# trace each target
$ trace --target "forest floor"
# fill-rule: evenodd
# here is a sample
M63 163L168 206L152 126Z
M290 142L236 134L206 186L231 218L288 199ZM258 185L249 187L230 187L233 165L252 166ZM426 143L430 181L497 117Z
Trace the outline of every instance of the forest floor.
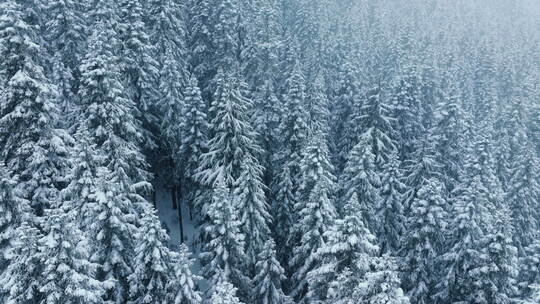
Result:
M167 231L170 238L169 240L168 247L176 251L177 251L181 242L178 210L173 207L172 194L170 189L166 189L162 182L158 182L154 185L156 192L156 204L158 211L158 215L163 226ZM195 246L195 240L197 233L194 220L190 220L190 210L186 203L180 201L184 241L188 246L193 255L192 258L195 259L192 269L193 273L200 276L201 266L198 260L198 246ZM199 285L202 291L205 284L201 281Z

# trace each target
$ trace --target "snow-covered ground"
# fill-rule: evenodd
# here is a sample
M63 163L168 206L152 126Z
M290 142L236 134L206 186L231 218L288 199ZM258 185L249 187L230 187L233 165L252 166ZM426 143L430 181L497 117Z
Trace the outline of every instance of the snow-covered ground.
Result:
M156 203L158 211L158 215L163 225L167 230L170 237L169 243L169 247L177 251L180 243L180 231L178 210L173 209L172 200L172 195L171 190L164 187L162 183L158 182L154 185L156 192ZM198 247L193 245L196 234L196 230L194 221L190 220L188 205L183 202L179 202L181 206L182 222L184 237L184 241L189 247L195 260L192 270L195 274L200 275L201 266L198 262ZM206 284L200 284L201 288Z

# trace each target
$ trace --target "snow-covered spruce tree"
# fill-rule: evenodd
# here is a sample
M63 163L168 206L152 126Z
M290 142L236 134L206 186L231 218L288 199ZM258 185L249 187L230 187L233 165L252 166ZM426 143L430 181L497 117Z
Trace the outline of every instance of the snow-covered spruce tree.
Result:
M540 229L539 211L540 205L539 201L540 193L540 179L538 178L540 170L540 160L534 150L534 148L530 141L524 137L521 137L519 149L513 156L513 160L511 163L511 172L509 185L505 200L509 204L515 231L514 234L514 241L522 256L524 248L540 237L539 229Z
M393 108L393 114L396 118L396 129L399 134L399 138L398 142L401 160L410 160L413 152L416 148L416 142L420 140L425 131L425 127L422 123L423 112L425 105L428 101L424 99L423 93L424 81L419 68L406 65L400 75L398 75L394 85L392 96Z
M154 46L152 50L158 55L156 59L161 72L165 69L174 69L170 75L160 73L159 79L161 88L164 84L172 85L173 80L180 88L184 87L189 79L188 70L186 42L185 15L185 5L173 0L152 0L147 2L149 10L145 17L150 20L145 24L150 28L148 35L149 40ZM171 75L176 78L170 78Z
M485 284L487 303L493 303L497 304L512 303L515 297L518 293L517 282L517 277L519 272L519 268L517 256L517 249L513 244L512 236L513 232L512 223L509 210L507 206L503 205L501 209L495 211L495 219L486 236L484 252L488 257L489 261L487 267L490 271L487 275Z
M324 233L330 229L336 217L336 211L333 203L334 195L335 179L332 173L333 169L329 160L328 149L321 133L312 135L306 149L300 168L302 174L300 187L303 194L293 207L298 219L292 226L289 240L289 247L293 249L293 254L289 264L293 272L292 279L293 288L290 294L299 302L306 303L310 301L306 296L308 284L307 278L309 272L322 264L316 253L325 243Z
M54 102L57 89L45 75L43 64L47 55L43 47L44 43L40 37L37 24L27 22L30 18L26 14L30 12L22 3L9 0L0 4L0 58L0 78L2 89L0 96L0 155L5 163L10 175L16 178L18 196L29 201L36 215L40 215L55 200L63 182L64 171L69 163L66 157L67 151L66 144L72 141L65 132L57 129L58 117L58 107ZM34 5L32 1L24 5Z
M155 166L166 178L165 185L174 187L179 184L183 185L184 161L183 156L180 151L183 138L185 132L190 129L184 130L184 110L188 105L183 96L183 80L181 74L181 68L176 61L171 50L167 48L164 61L161 66L159 82L159 90L161 94L160 105L161 114L160 131L161 135L157 143L164 152L165 156L155 157L160 159L162 164L156 159Z
M257 256L263 251L265 243L270 237L269 225L271 221L265 194L265 186L262 180L263 172L264 168L258 164L257 160L253 156L246 155L243 160L240 176L236 182L233 194L235 199L235 207L240 213L240 229L245 238L245 252L248 258L248 265L250 273L254 271L257 260Z
M319 248L315 254L316 258L322 263L308 273L307 279L309 287L307 297L310 301L339 300L344 300L345 295L332 293L338 290L329 291L329 288L351 288L359 283L365 274L369 269L372 257L376 256L379 250L376 244L376 239L366 226L361 207L356 192L353 192L350 198L343 207L342 214L342 218L336 220L334 224L328 230L324 232L325 241L321 248ZM339 283L344 285L340 286L334 286Z
M133 204L125 190L118 181L117 175L109 171L105 166L99 169L98 189L90 196L91 200L86 202L84 220L89 224L85 225L88 238L93 249L91 257L91 261L98 264L97 279L104 282L113 280L113 284L107 284L107 291L104 297L104 301L112 301L118 303L127 303L129 294L129 284L128 277L133 273L135 242L133 236L137 234L137 229L133 222L137 221L139 213L134 210Z
M158 119L155 123L155 127L159 127L159 134L155 131L157 148L151 151L147 151L152 166L160 175L166 177L164 184L171 187L184 186L185 182L181 181L183 176L182 163L178 158L178 151L182 137L181 133L182 129L181 125L183 112L186 105L184 101L183 92L189 80L187 61L186 37L184 20L185 12L184 4L171 0L153 0L143 2L143 9L149 10L145 15L147 31L152 48L152 57L156 59L157 71L155 76L156 88L152 88L155 92L157 98L153 102L154 114ZM180 200L185 197L186 188L179 188ZM185 185L188 190L190 185Z
M39 239L39 252L40 262L43 266L39 286L39 290L43 298L39 303L47 304L60 303L103 303L102 296L105 290L104 284L95 278L97 266L89 260L92 249L82 231L78 229L75 221L76 215L73 210L66 208L60 203L55 203L45 213L44 235Z
M448 192L451 193L455 188L459 182L458 178L462 175L464 146L463 146L465 130L464 114L459 94L456 92L449 93L443 100L437 111L440 115L436 122L433 132L436 139L437 161L441 166L444 176L442 180Z
M424 133L424 139L416 142L416 148L411 155L411 159L405 162L403 165L404 182L406 187L404 194L403 202L406 213L408 213L413 202L417 197L420 189L426 181L434 179L441 181L445 180L445 177L441 173L442 168L438 160L439 159L438 152L435 147L437 140L429 129L425 135Z
M530 295L535 291L530 287L535 284L540 284L540 240L537 239L531 244L524 249L524 255L520 259L520 271L518 279L519 286L521 295L525 297Z
M284 271L276 257L275 244L273 240L269 240L264 244L263 251L258 256L258 260L256 266L256 275L253 280L255 286L252 299L252 303L271 304L292 304L292 299L283 293L282 284L286 279Z
M392 152L397 149L396 145L393 139L395 136L395 131L392 126L394 119L390 117L390 107L383 99L381 88L378 86L367 91L365 99L361 106L357 117L353 117L354 123L359 125L365 133L360 136L371 146L372 153L375 157L374 163L376 171L380 172L382 166L388 159Z
M147 25L145 23L146 17L141 0L122 0L117 3L118 8L119 22L117 25L117 32L121 41L121 56L119 56L121 68L122 77L125 77L125 84L123 94L134 103L136 110L133 114L141 123L138 130L142 136L142 140L140 143L144 149L150 151L156 148L156 140L159 130L157 99L158 95L156 91L157 80L159 73L158 68L159 64L152 56L153 52L152 45L150 41Z
M58 98L61 110L64 114L68 114L68 122L71 124L75 118L74 116L77 106L77 101L80 73L79 66L85 45L88 28L87 20L84 18L84 14L87 10L88 6L84 1L78 0L53 0L46 3L46 13L48 17L45 24L46 36L51 53L54 54L52 61L55 85L57 83L59 90Z
M343 170L349 153L357 143L359 139L360 132L356 132L359 128L352 119L353 114L353 110L357 109L362 101L360 98L360 84L356 66L348 60L340 66L338 75L336 92L334 93L335 103L332 104L332 113L333 117L331 131L336 143L335 146L334 156L339 172Z
M154 209L150 208L142 215L141 225L137 234L133 262L133 271L129 276L129 299L128 303L138 304L165 303L168 295L168 290L165 288L169 282L176 279L174 276L172 253L166 246L168 237L160 222Z
M436 179L424 181L423 185L411 205L409 214L406 220L406 231L400 252L403 257L403 268L405 273L403 285L405 290L413 303L425 304L432 303L432 299L438 280L438 267L445 243L443 234L446 228L448 219L448 215L446 211L446 201L444 198L444 189L440 181Z
M272 0L260 0L252 3L246 17L252 19L248 22L252 22L247 28L246 47L242 50L243 68L244 74L249 85L257 90L269 85L273 87L278 76L279 58L279 51L281 39L280 32L280 14L281 5L280 1Z
M311 130L318 130L328 136L330 133L329 120L330 116L329 107L329 101L325 91L325 86L324 79L320 72L319 72L317 76L315 77L314 82L311 87L306 90L306 96L307 102L306 106L309 112L308 127Z
M209 304L243 304L237 296L236 297L237 288L230 283L226 281L222 281L216 285L212 294L207 302Z
M7 266L8 259L6 255L8 251L13 245L16 235L16 229L21 223L25 208L28 209L26 202L19 199L17 197L13 192L16 183L9 175L7 170L4 165L0 162L0 274Z
M73 147L70 151L70 158L73 164L70 170L65 176L66 186L60 193L60 199L62 200L63 208L69 210L75 214L75 220L77 228L86 233L87 227L92 219L86 217L86 213L89 207L92 203L97 201L97 193L103 188L101 184L103 181L102 177L105 171L101 164L102 156L97 153L96 146L92 141L87 129L83 125L79 127L74 135L75 143Z
M181 244L178 253L174 258L174 278L168 282L166 287L167 293L166 303L177 304L198 304L202 303L202 298L201 293L197 290L196 281L199 281L201 278L193 273L191 269L194 262L188 248L185 244Z
M341 200L337 210L340 210L352 197L354 193L357 197L365 223L370 230L374 230L375 226L375 210L376 204L379 199L379 192L378 188L380 183L380 176L374 172L375 164L375 157L369 144L369 137L364 134L350 152L347 158L347 161L343 171L339 178L339 196Z
M403 194L405 186L402 182L402 174L400 168L400 164L397 153L395 152L390 155L388 162L383 167L383 171L379 196L380 198L375 208L375 212L377 220L377 229L376 234L378 238L382 253L387 253L391 255L395 255L400 247L401 238L405 230L404 224L405 222L403 202Z
M364 280L354 288L352 298L355 303L374 303L397 304L409 304L410 302L409 298L404 295L403 291L400 287L401 282L398 275L396 261L388 256L382 256L384 257L375 258L370 271L366 273Z
M112 5L105 1L99 1L96 5L93 15L95 22L92 27L93 31L88 42L88 49L81 66L81 87L80 91L81 109L81 117L80 124L85 126L89 133L90 139L96 146L97 151L101 156L101 164L107 167L111 173L116 174L115 181L135 204L145 200L135 192L148 189L151 185L147 182L150 177L146 169L148 165L139 149L138 144L142 137L140 130L140 122L134 115L136 109L133 100L126 97L119 67L119 60L117 52L119 44L113 22L115 17Z
M96 3L93 13L94 22L88 42L88 50L81 65L81 83L80 96L82 111L81 127L88 130L90 143L95 145L99 167L95 168L90 167L84 170L96 170L98 179L95 183L98 187L93 192L86 204L85 220L88 237L94 250L91 260L100 265L96 277L102 281L114 279L114 285L107 290L104 300L123 303L128 300L129 286L128 277L133 271L134 240L140 216L149 204L136 192L149 186L145 159L136 144L141 137L138 120L134 116L136 109L133 101L125 97L119 67L119 59L116 52L119 46L114 26L115 14L114 8L109 2L101 1Z
M184 99L184 108L182 109L181 132L178 160L182 163L183 173L184 194L191 206L194 202L197 192L202 190L201 186L195 176L200 164L200 156L207 151L209 124L207 120L206 109L206 105L202 99L201 94L196 78L192 75L183 93Z
M211 73L211 62L207 59L213 57L212 38L212 33L210 20L214 6L212 1L208 0L191 0L186 3L187 7L187 17L188 39L189 65L191 66L193 75L198 79L201 86L201 90L206 90L207 85L213 76Z
M461 178L462 182L456 188L452 196L452 209L449 217L453 219L449 226L448 232L450 236L448 245L449 249L441 256L441 270L446 279L438 284L435 297L441 301L451 301L456 302L463 301L471 303L489 303L488 292L491 287L486 279L491 271L489 256L482 251L485 246L486 232L489 226L493 224L491 220L489 196L486 185L482 183L481 177L476 170L479 166L475 164L474 149L469 148L467 157L465 161L467 165L465 169L466 175ZM475 145L471 142L470 146Z
M43 278L41 274L43 267L39 250L39 240L42 236L40 232L34 225L24 221L18 228L16 234L16 240L11 248L6 252L6 256L9 261L8 266L4 271L0 273L0 300L4 303L39 303L43 298L39 290L40 286L40 280Z
M292 248L286 245L290 236L291 225L295 220L294 211L294 207L300 197L299 189L300 171L300 163L302 159L302 152L306 142L308 129L307 126L307 114L305 111L305 86L303 77L298 60L296 60L288 78L285 83L285 92L283 96L282 107L280 114L280 122L278 128L278 136L277 140L280 148L273 160L278 164L277 175L273 181L272 190L273 196L272 208L274 211L273 218L275 219L274 226L275 239L277 244L279 260L286 267L288 266Z
M245 298L249 298L250 292L249 287L250 281L246 274L246 265L247 257L244 252L245 243L244 236L240 230L239 210L235 208L234 199L229 188L228 189L222 177L218 177L212 193L212 201L208 206L206 212L208 219L207 223L203 227L206 239L200 258L204 266L202 271L203 275L211 287L209 292L212 292L220 282L225 281L230 282L239 289L241 297Z
M217 74L215 80L215 85L216 89L210 110L212 117L210 124L208 148L207 152L201 155L200 166L196 175L203 184L210 187L215 184L216 177L220 176L227 187L232 188L235 182L240 176L242 165L242 160L246 157L256 157L261 153L260 148L255 140L256 136L250 124L246 113L249 103L243 94L244 83L239 79L239 75L233 75L220 69Z

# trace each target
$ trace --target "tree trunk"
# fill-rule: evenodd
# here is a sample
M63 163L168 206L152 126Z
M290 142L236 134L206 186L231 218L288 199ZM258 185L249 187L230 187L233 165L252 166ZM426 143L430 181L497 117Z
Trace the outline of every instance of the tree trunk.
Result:
M184 241L183 221L182 212L181 199L179 200L178 201L177 208L177 212L179 220L180 239L180 242L183 243ZM181 186L178 186L178 191L181 194ZM175 187L175 195L177 191L176 192L177 187ZM182 196L182 195L179 195L180 199Z
M174 186L171 188L172 200L172 207L175 211L176 210L178 206L177 203L177 199L176 186Z
M158 191L154 190L153 189L152 196L153 204L155 209L157 210L157 196L156 192Z

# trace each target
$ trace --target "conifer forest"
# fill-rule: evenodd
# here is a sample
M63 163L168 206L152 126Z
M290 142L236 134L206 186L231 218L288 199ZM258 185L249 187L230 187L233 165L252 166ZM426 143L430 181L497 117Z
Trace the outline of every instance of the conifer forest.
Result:
M0 304L540 304L540 0L0 0Z

